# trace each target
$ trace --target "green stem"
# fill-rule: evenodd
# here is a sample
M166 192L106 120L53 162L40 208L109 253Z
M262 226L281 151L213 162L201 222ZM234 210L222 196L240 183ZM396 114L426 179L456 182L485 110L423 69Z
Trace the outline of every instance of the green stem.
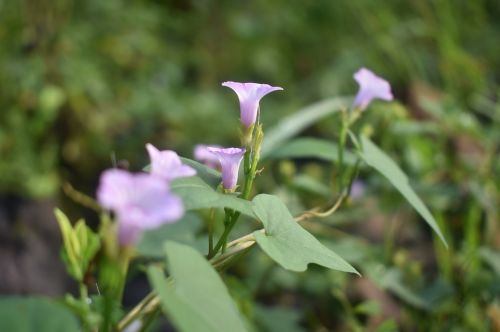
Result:
M121 276L118 288L118 291L117 302L120 303L122 302L123 295L126 282L127 272L128 274L128 269L131 257L132 257L132 248L126 247L127 248L123 248L123 252L120 258L120 268Z
M80 297L82 302L86 305L87 305L88 294L88 290L86 285L82 282L79 287L80 293Z
M349 178L349 182L348 180L347 186L345 191L347 196L350 196L353 182L354 182L357 177L359 173L359 167L361 160L358 158L356 161L354 168L351 172Z
M348 118L345 110L342 114L342 118L341 129L339 138L338 157L338 174L339 192L342 192L344 188L344 151L346 143L346 139L348 127Z
M260 156L260 151L263 138L263 133L261 125L257 124L254 129L251 144L247 149L244 158L244 165L245 179L243 191L240 197L246 200L249 200L256 175L258 163ZM214 257L221 249L223 253L225 250L229 235L239 218L241 213L237 211L234 211L229 222L224 221L225 228L223 233L212 251L208 256L209 259Z
M235 220L239 217L240 213L241 212L235 211L231 215L228 209L224 210L226 211L224 222L224 231L217 243L213 249L207 256L208 260L214 257L219 251L222 247L223 251L224 251L228 236L234 226Z
M99 331L106 332L115 330L113 319L113 313L116 305L121 303L123 295L129 263L132 253L132 247L121 247L118 255L113 257L109 256L105 256L100 264L104 264L107 271L102 279L104 303L103 314L103 319ZM105 267L101 266L101 271Z
M132 309L126 316L122 318L117 327L119 331L123 330L124 329L137 318L148 305L149 304L155 299L156 295L152 292L151 292Z
M209 256L212 254L213 250L213 236L214 228L215 214L215 210L213 207L210 211L210 214L208 224L208 249L208 254Z
M249 174L250 170L250 166L251 152L251 148L245 151L244 158L244 172L245 176Z
M224 223L225 228L224 231L223 236L220 238L224 241L222 241L222 252L224 252L226 248L227 242L227 238L234 225L233 226L234 215L237 214L239 215L239 212L232 211L230 210L226 210L226 213ZM214 250L216 254L220 248Z
M226 248L228 237L233 228L237 221L240 215L240 212L236 211L232 216L232 217L229 221L221 237L217 243L214 249L214 255L210 257L209 258L213 257L218 251L222 249L223 254Z

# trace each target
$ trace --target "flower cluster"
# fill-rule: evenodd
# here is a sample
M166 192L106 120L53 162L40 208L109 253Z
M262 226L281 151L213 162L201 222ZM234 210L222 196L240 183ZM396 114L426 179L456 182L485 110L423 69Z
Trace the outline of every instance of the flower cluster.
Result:
M176 178L196 175L196 170L182 163L176 152L167 150L160 151L150 144L146 145L151 161L151 173L131 173L127 171L118 169L109 169L102 173L97 193L97 199L104 208L112 210L115 214L118 225L118 238L121 245L128 245L136 243L143 231L156 228L163 224L175 222L183 216L184 210L181 199L171 192L169 187L170 181Z
M144 230L155 228L165 223L171 223L180 219L184 212L182 201L170 191L170 182L175 178L192 176L196 174L195 170L189 166L183 164L176 152L168 150L161 151L149 143L146 147L151 160L151 173L133 173L113 168L102 173L97 194L98 200L103 207L114 212L118 223L118 235L121 245L134 244ZM195 146L194 157L210 167L221 169L222 175L222 183L225 190L234 191L237 186L240 164L247 151L245 148L223 148L219 146L199 145ZM243 127L247 132L253 129L258 117L260 100L269 93L284 89L266 84L250 83L241 83L229 81L221 84L230 88L237 94L240 105L240 120ZM393 100L390 84L366 68L362 68L353 75L360 87L353 103L353 108L364 110L373 99Z
M195 147L194 158L213 168L218 161L222 174L222 183L225 190L234 191L237 185L239 167L246 151L246 148L223 148L219 146L213 146L199 145ZM240 120L244 128L249 129L255 124L259 110L260 100L266 95L274 91L283 90L281 87L274 87L268 84L248 83L241 83L229 81L222 83L222 86L229 87L237 94L240 104Z

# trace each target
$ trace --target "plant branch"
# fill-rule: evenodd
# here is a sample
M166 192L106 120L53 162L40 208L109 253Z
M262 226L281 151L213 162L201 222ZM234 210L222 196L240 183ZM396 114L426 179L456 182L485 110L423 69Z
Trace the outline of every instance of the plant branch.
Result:
M118 331L122 331L135 320L157 310L160 304L160 298L153 292L151 292L140 302L132 309L128 312L126 316L121 319L117 326ZM217 270L226 265L226 263L230 263L230 259L239 254L251 248L255 243L255 238L252 233L250 233L233 241L228 244L228 250L223 254L210 260L210 262Z
M348 196L344 193L340 195L340 196L335 203L331 208L323 212L318 212L318 208L314 208L310 210L304 212L300 215L296 217L295 216L295 221L300 222L308 219L315 218L324 218L329 216L339 209L338 208L342 205L343 200Z

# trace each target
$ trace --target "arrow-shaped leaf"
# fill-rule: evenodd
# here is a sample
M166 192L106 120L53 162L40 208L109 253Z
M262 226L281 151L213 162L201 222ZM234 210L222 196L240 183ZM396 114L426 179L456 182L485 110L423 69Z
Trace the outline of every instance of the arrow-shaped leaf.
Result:
M380 173L386 177L389 181L405 198L415 209L436 233L447 248L448 245L439 227L431 213L419 197L410 186L408 179L406 175L393 160L365 136L361 136L362 150L361 156L367 164L375 169Z
M226 287L218 274L202 255L191 247L168 241L165 246L169 270L174 282L168 283L160 268L152 266L148 271L149 278L154 288L160 297L162 306L178 329L182 331L231 332L246 331L243 321Z
M294 219L284 204L278 197L265 194L257 195L253 200L255 213L265 226L265 232L257 231L253 233L258 244L269 256L286 269L294 271L306 271L308 264L313 263L327 267L331 269L359 274L348 262L323 245L312 235L300 226Z

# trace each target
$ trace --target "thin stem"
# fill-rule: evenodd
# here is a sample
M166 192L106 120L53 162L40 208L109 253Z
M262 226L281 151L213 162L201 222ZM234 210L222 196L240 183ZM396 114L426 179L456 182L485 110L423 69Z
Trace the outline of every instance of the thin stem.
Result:
M222 247L222 252L224 252L226 245L228 237L236 222L240 215L240 212L236 211L232 216L232 217L228 222L226 225L226 219L224 223L225 224L225 228L223 233L214 248L211 255L208 256L209 259L215 256Z
M88 304L87 299L88 301L88 289L86 285L82 282L79 286L80 294L81 301L86 305Z
M343 110L342 115L341 127L339 139L338 154L338 174L339 192L342 192L344 188L344 151L346 143L346 139L348 127L348 121L347 114Z
M243 252L244 251L245 251L251 247L255 244L255 240L252 240L248 241L242 242L237 245L230 248L227 252L222 254L215 259L216 260L211 261L211 264L216 268L220 268L230 261L233 258L238 254Z
M250 170L250 163L251 151L251 147L246 149L244 156L244 173L245 175L249 174Z
M121 319L117 326L118 330L121 331L133 321L137 318L144 308L148 306L148 304L157 296L152 292L151 292L142 300L130 311L128 312L126 316Z
M329 209L323 212L318 212L318 209L316 208L303 212L303 213L295 218L295 221L299 222L312 218L316 217L320 218L324 218L334 213L341 205L343 201L346 197L347 196L344 192L337 200L333 206Z
M224 253L227 243L227 238L232 229L234 225L233 221L235 217L236 213L239 217L239 212L232 211L230 210L226 210L226 213L224 223L225 228L222 236L217 245L219 245L219 249L218 247L215 251L215 253L219 252L217 251L222 248L222 252ZM222 245L221 248L219 244L219 243L220 241Z
M75 202L83 206L91 209L99 213L104 211L98 202L91 197L77 190L68 182L65 182L62 187L64 193L71 199Z
M132 256L132 247L126 246L121 248L120 254L116 257L109 257L106 259L106 263L111 265L112 272L117 278L114 277L110 279L109 276L105 280L104 299L105 303L103 324L101 326L103 331L112 331L116 330L112 326L114 322L113 315L115 303L121 303L123 296L129 264Z
M255 241L255 238L254 233L250 233L231 242L226 246L229 248L230 248L240 243L245 242L251 241ZM260 232L264 232L263 228Z
M123 252L120 258L121 267L121 276L118 289L118 295L116 299L120 304L122 301L126 281L130 260L132 256L132 248L128 247L124 247L126 248L122 248Z
M214 228L215 214L215 210L213 207L210 211L210 214L208 224L207 226L208 230L208 253L209 257L212 253L213 251L213 236Z

